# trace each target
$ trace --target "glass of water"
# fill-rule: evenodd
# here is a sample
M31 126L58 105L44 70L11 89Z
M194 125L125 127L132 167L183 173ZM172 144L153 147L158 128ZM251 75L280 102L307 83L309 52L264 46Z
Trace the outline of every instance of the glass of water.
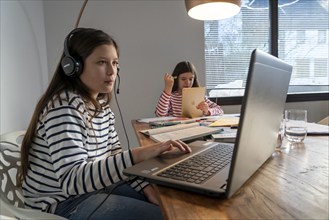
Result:
M296 143L301 143L305 139L307 132L307 110L291 109L287 110L285 110L284 125L284 136L286 137L288 141Z

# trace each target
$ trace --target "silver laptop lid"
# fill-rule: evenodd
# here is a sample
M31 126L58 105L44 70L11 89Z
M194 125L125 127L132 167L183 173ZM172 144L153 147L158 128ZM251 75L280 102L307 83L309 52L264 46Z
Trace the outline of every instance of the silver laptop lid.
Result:
M247 83L243 100L236 142L229 174L227 190L227 197L231 197L254 173L271 155L275 149L278 132L284 108L290 80L292 70L292 66L269 54L255 48L251 56Z

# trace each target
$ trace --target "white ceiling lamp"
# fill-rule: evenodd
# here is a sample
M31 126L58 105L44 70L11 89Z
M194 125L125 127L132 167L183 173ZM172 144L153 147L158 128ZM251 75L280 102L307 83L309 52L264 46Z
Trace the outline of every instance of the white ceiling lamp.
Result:
M233 16L239 13L241 5L241 0L185 0L185 5L189 16L195 19L200 20L218 20L228 18Z

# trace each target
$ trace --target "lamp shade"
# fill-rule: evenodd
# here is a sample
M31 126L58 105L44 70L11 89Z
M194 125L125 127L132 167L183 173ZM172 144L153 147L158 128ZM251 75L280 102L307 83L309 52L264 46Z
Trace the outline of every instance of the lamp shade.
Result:
M200 20L218 20L228 18L233 16L239 13L241 4L241 0L185 0L185 5L189 16L195 19Z

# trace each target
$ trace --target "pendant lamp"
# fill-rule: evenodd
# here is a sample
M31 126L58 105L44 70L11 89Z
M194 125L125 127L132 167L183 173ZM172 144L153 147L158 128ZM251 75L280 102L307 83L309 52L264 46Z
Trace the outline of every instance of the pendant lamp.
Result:
M189 16L195 19L200 20L218 20L228 18L233 16L239 13L241 5L241 0L185 0L185 5Z

